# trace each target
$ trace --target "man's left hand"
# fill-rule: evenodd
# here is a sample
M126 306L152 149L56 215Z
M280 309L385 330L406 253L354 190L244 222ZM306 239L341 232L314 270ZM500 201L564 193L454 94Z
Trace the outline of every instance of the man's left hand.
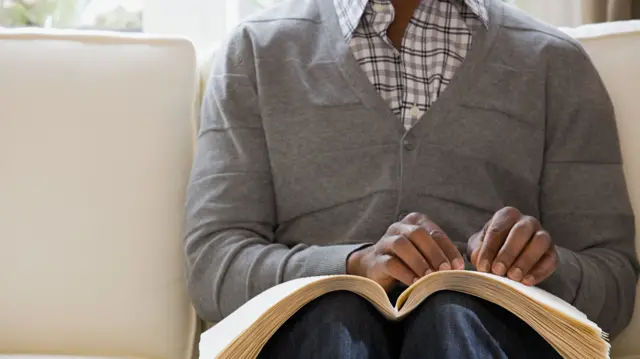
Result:
M480 232L476 233L469 239L468 252L471 262L480 272L491 273L501 276L506 276L515 281L521 282L526 285L533 286L548 278L555 271L557 264L557 253L549 233L543 229L539 221L535 218L523 215L519 210L511 207L505 207L496 213Z

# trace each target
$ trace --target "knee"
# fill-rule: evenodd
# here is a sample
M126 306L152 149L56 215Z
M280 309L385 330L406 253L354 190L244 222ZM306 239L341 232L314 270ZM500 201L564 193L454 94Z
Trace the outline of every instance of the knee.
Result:
M368 353L371 349L381 353L386 350L385 345L384 327L380 323L380 319L373 305L358 295L348 292L333 292L316 299L306 305L287 322L269 342L263 351L265 357L278 353L277 357L286 358L332 358L355 357L360 358L369 357Z
M375 310L372 305L368 301L356 294L349 292L333 292L324 295L308 304L304 309L307 315L312 317L319 322L347 322L352 320L365 321L367 317L371 317Z
M449 327L456 324L461 324L470 320L476 319L485 309L483 300L473 296L457 292L443 291L434 294L426 300L418 310L418 315L422 317L436 325L445 324Z
M449 308L474 308L478 306L483 300L474 296L463 293L451 291L441 291L433 294L427 299L426 304L431 307L440 309Z
M318 311L327 312L327 314L332 313L341 316L348 315L351 313L364 311L369 309L372 305L367 300L354 293L341 291L342 292L336 292L328 293L310 303L311 307Z

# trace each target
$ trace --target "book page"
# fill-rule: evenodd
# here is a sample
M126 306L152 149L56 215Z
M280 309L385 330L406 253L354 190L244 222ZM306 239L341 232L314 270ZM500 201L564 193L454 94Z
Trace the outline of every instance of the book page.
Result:
M223 320L201 335L199 348L200 348L200 358L214 358L236 338L246 330L264 313L274 305L302 288L324 279L328 277L311 277L292 280L271 288L250 300Z
M516 282L504 277L500 277L492 274L476 272L473 273L489 278L491 280L500 282L509 286L517 290L523 294L546 306L563 313L576 320L582 322L588 321L587 316L576 308L558 297L537 287L527 286L519 282Z
M539 288L527 286L519 282L512 281L508 278L499 276L492 274L473 271L459 270L461 271L448 271L436 272L424 277L409 288L398 300L397 307L403 308L405 301L410 301L414 305L422 300L424 296L429 296L434 289L444 287L443 289L453 289L451 286L461 287L472 292L480 290L481 286L491 285L499 291L504 291L506 286L554 311L560 312L564 314L569 318L576 320L594 328L599 328L596 324L589 320L586 315L570 304L554 295Z

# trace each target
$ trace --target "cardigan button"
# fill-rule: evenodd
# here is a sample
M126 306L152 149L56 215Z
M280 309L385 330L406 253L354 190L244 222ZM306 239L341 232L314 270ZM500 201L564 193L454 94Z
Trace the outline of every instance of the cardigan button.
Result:
M413 140L407 137L403 141L403 146L405 150L409 151L413 151L416 147L414 140Z

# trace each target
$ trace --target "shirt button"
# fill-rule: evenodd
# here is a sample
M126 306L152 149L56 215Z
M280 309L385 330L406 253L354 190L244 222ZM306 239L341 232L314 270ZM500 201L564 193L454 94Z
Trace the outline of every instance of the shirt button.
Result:
M410 112L412 119L417 119L419 115L419 108L417 106L413 106L410 111Z
M384 12L384 8L383 5L379 4L375 4L373 5L373 9L376 13L380 13Z

